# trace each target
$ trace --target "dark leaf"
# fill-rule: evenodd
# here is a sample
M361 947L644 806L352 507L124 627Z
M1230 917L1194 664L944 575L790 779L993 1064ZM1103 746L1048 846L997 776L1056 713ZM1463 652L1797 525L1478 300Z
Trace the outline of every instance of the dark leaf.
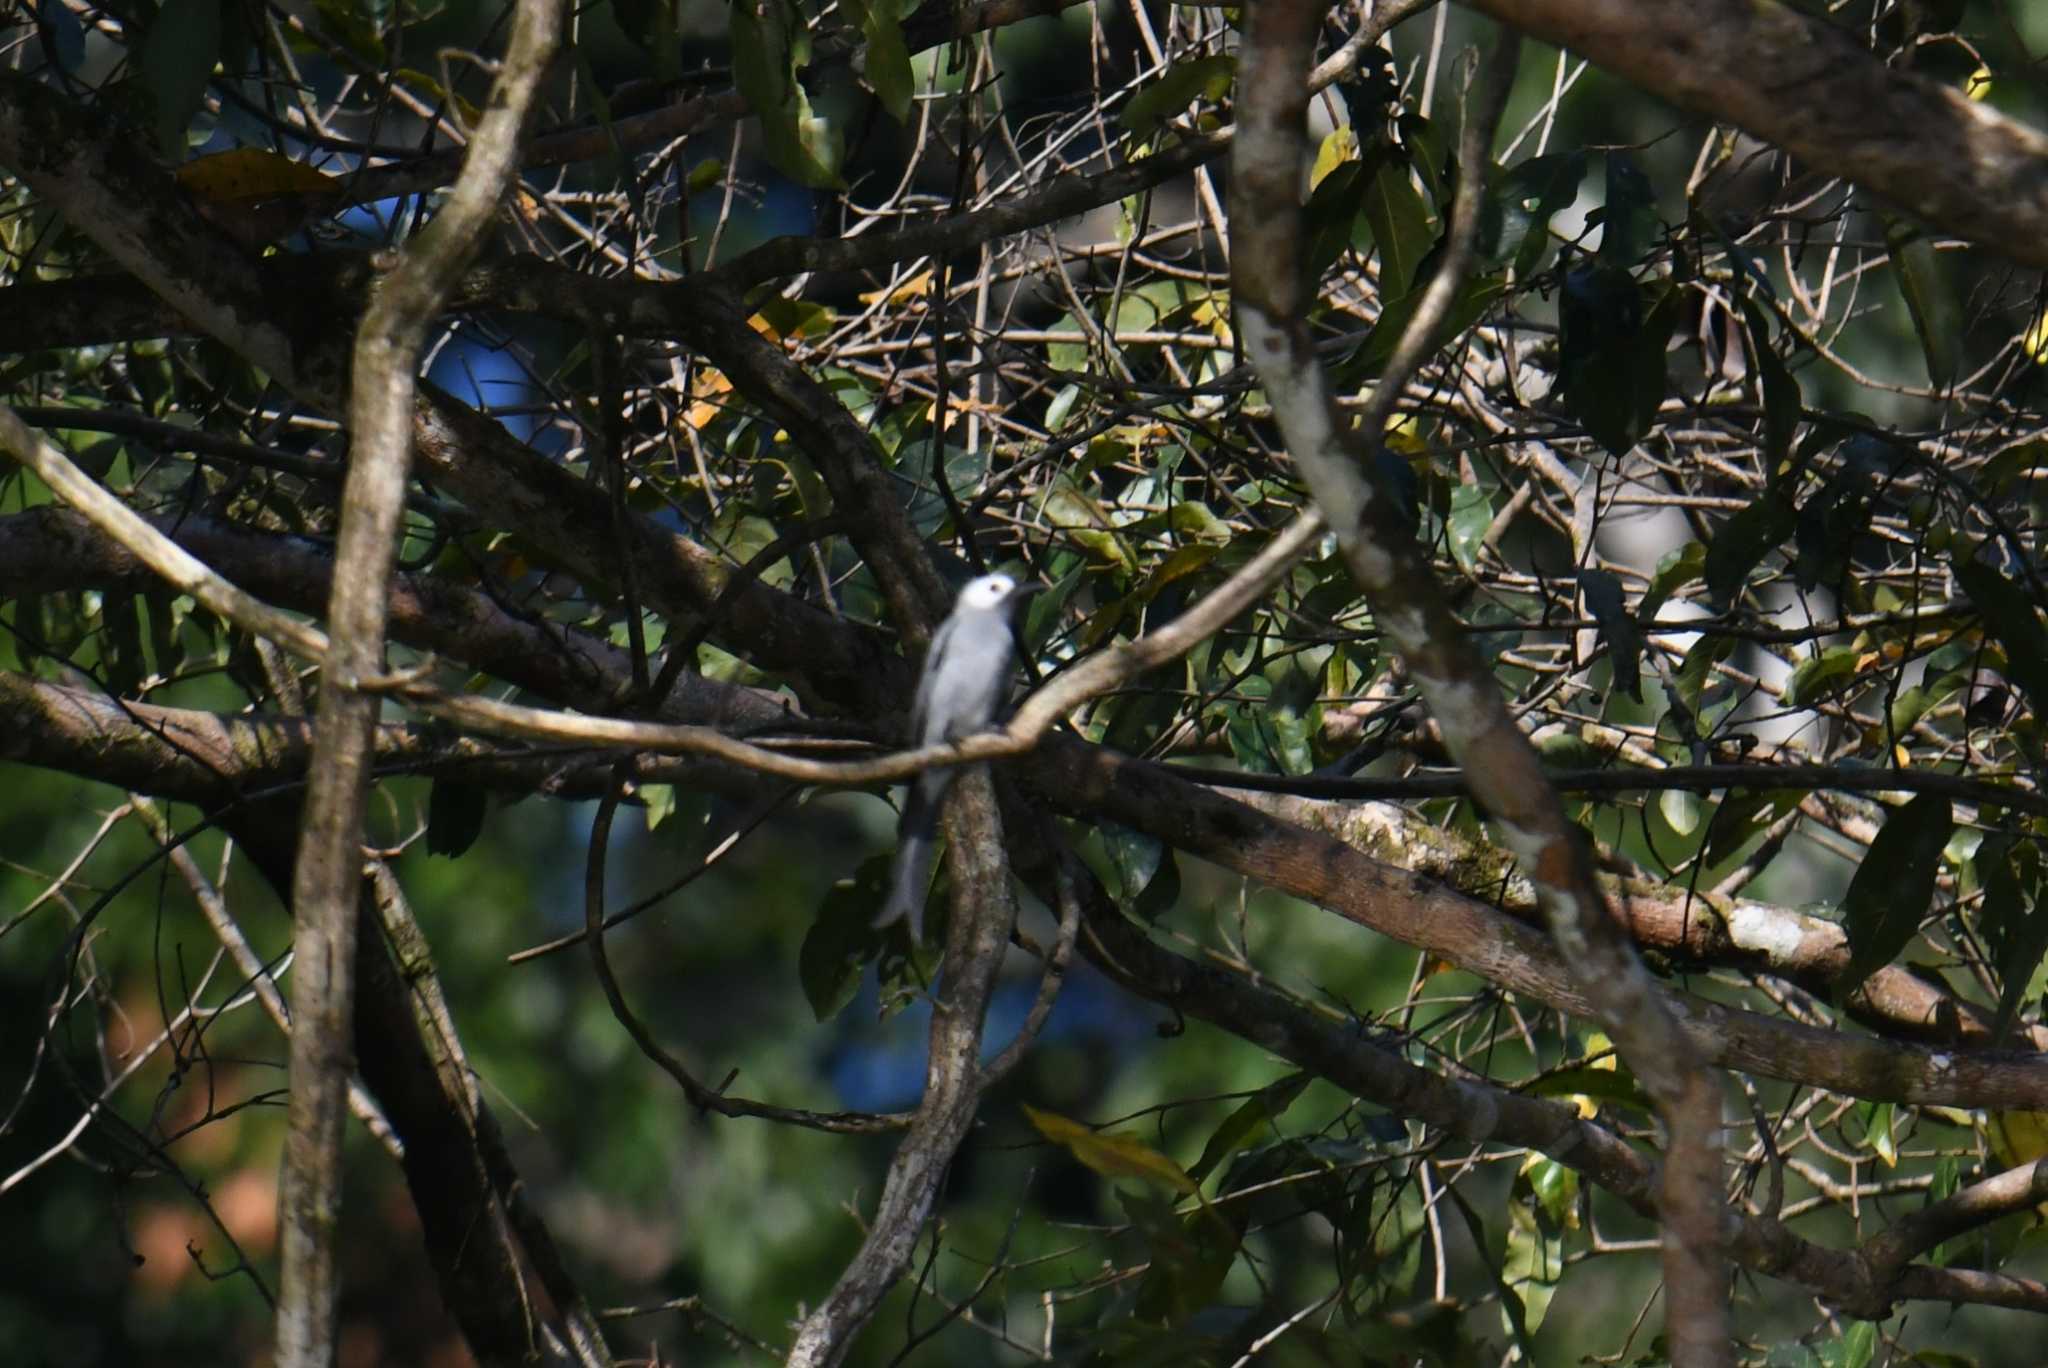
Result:
M1656 211L1654 188L1630 152L1616 149L1605 154L1605 200L1598 217L1604 231L1598 253L1601 263L1619 269L1631 268L1642 260L1663 228Z
M1171 1327L1183 1324L1213 1302L1233 1264L1243 1236L1215 1207L1205 1205L1184 1214L1177 1214L1168 1200L1144 1190L1118 1189L1118 1196L1145 1241L1149 1266L1139 1286L1135 1312L1138 1317Z
M1520 163L1497 178L1482 205L1478 249L1481 260L1496 266L1512 262L1517 277L1524 280L1539 267L1551 244L1548 228L1551 218L1574 203L1588 167L1584 152L1541 155Z
M879 856L864 863L853 879L839 881L824 895L816 917L800 948L798 968L801 986L817 1021L823 1022L838 1014L854 996L867 963L876 957L888 943L892 931L872 926L889 874L889 858Z
M1608 646L1614 686L1638 702L1642 701L1640 670L1644 639L1636 620L1628 611L1622 586L1611 572L1598 569L1580 571L1578 579L1587 608L1599 625L1599 634Z
M479 784L443 776L433 781L430 793L426 840L429 853L454 858L460 857L475 843L482 831L487 810L487 791Z
M1994 1045L2003 1043L2037 967L2048 952L2048 919L2040 902L2042 868L2038 846L2002 835L1985 839L1975 857L1975 866L1985 895L1979 916L2001 987L1994 1027Z
M1380 261L1380 286L1383 299L1398 299L1415 285L1418 266L1435 243L1429 212L1412 182L1409 163L1383 148L1376 157L1368 159L1360 210L1370 228Z
M1163 851L1159 870L1131 904L1132 913L1148 922L1155 921L1173 908L1179 901L1182 885L1181 877L1173 848L1167 847Z
M42 0L36 7L37 21L51 59L58 68L67 73L75 71L82 62L85 54L85 39L83 27L78 17L63 0Z
M1393 355L1427 288L1426 284L1385 306L1358 352L1335 372L1339 384L1352 385L1377 376ZM1498 276L1475 276L1461 286L1431 342L1431 350L1441 348L1473 326L1505 291L1505 284Z
M1376 46L1364 50L1360 55L1356 70L1351 78L1339 83L1338 92L1344 102L1351 127L1361 143L1368 142L1384 122L1387 111L1399 97L1399 83L1392 54L1384 47Z
M1453 196L1456 171L1454 150L1440 125L1413 113L1402 115L1397 122L1401 143L1410 156L1412 164L1441 217L1447 218Z
M1943 795L1924 792L1891 813L1855 874L1844 898L1844 930L1850 945L1850 963L1836 986L1838 998L1845 998L1872 973L1891 962L1910 943L1929 910L1941 855L1954 830L1949 800Z
M1707 551L1703 566L1703 576L1710 596L1715 602L1725 604L1745 586L1749 576L1763 558L1796 530L1798 514L1781 493L1767 488L1757 501L1722 524Z
M109 692L117 697L138 698L141 682L151 673L144 650L140 599L134 594L114 592L106 594L101 603L101 630L99 639L104 675Z
M1561 342L1559 386L1563 403L1589 434L1615 455L1625 454L1649 429L1667 390L1666 349L1677 319L1677 291L1666 288L1651 302L1626 270L1603 263L1576 267L1567 273L1560 301Z
M1827 648L1801 661L1793 669L1782 693L1783 705L1789 708L1806 708L1834 695L1855 681L1860 672L1858 663L1862 652L1856 647L1841 646Z
M1347 161L1331 170L1314 188L1303 211L1303 249L1307 281L1316 282L1352 243L1354 230L1359 216L1359 193L1364 174L1364 165L1354 160Z
M1907 220L1881 213L1892 269L1922 347L1929 379L1937 387L1945 387L1957 374L1959 341L1965 328L1960 299L1946 275L1929 238Z
M1234 54L1215 54L1173 64L1154 81L1137 92L1126 105L1120 118L1124 128L1139 139L1148 138L1169 119L1182 112L1198 97L1219 98L1226 93L1235 74L1236 60Z
M2003 644L2007 658L2006 673L2025 693L2035 717L2048 720L2048 631L2043 630L2032 596L1988 564L1972 559L1959 561L1952 566L1957 581L1983 615L1987 629Z
M221 37L220 0L166 0L151 24L139 58L140 79L151 96L154 112L154 128L161 151L176 162L185 160L187 127L203 103L206 87L219 56Z
M1809 497L1799 511L1795 527L1794 579L1803 590L1810 591L1819 586L1837 587L1848 573L1855 540L1869 530L1875 491L1854 466L1844 465L1815 496Z
M1765 414L1767 469L1772 479L1777 478L1790 451L1792 438L1801 413L1801 395L1798 383L1771 343L1764 310L1745 296L1742 305L1750 337L1750 351L1756 362Z

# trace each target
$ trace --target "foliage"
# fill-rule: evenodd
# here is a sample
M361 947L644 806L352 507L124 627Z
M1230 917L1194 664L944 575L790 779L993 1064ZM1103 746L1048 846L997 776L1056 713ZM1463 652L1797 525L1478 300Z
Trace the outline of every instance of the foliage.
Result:
M1363 408L1439 273L1458 187L1484 178L1475 252L1370 472L1414 528L1669 988L1688 994L1732 1108L1730 1207L1813 1252L1798 1270L1757 1257L1735 1291L1747 1362L1995 1361L2016 1317L2040 1315L2034 1193L2014 1185L1900 1253L1912 1216L2039 1154L2048 1083L2041 1053L2047 657L2041 280L1898 215L1849 182L1531 46L1490 166L1459 165L1468 14L1359 42L1314 110L1303 250L1315 339L1345 415ZM445 691L596 716L697 724L808 755L880 754L897 741L936 585L1002 566L1043 586L1019 625L1033 685L1172 623L1245 568L1309 502L1237 336L1221 175L1240 47L1234 8L1066 9L1025 22L944 5L612 2L582 10L497 234L442 319L396 579L391 670ZM1019 1067L986 1093L934 1220L855 1361L1298 1362L1662 1361L1639 1316L1657 1278L1639 1193L1557 1136L1582 1120L1639 1160L1659 1143L1637 1075L1580 1015L1561 959L1339 557L1325 544L1193 650L1073 709L1039 751L996 767L1023 912L990 1020L991 1055L1025 1022L1076 881L1076 963ZM887 870L885 790L795 786L703 757L468 734L392 702L369 833L432 949L405 981L437 984L534 1210L612 1334L615 1353L778 1355L854 1254L921 1073L941 950L870 926ZM0 1360L266 1360L285 1049L257 987L287 973L289 843L319 673L163 584L10 464L0 497L0 1193L15 1231L0 1279ZM163 533L257 596L317 618L340 516L342 357L379 259L433 215L488 86L498 6L326 0L291 19L243 0L43 1L14 22L0 124L47 96L81 142L123 146L162 173L61 201L65 170L8 165L0 190L0 398ZM342 1268L357 1353L422 1362L469 1330L416 1211L431 1195L366 1129L351 1139ZM294 347L292 376L150 286L85 204L142 201L232 253ZM1990 7L1847 5L1874 54L2022 114L2028 56ZM636 1048L579 942L527 959L519 950L581 934L593 885L622 998L697 1080L688 1094ZM592 798L642 816L592 855ZM1326 54L1371 21L1349 5L1328 17ZM1551 1138L1483 1125L1535 1103ZM261 720L278 731L216 746L203 727Z

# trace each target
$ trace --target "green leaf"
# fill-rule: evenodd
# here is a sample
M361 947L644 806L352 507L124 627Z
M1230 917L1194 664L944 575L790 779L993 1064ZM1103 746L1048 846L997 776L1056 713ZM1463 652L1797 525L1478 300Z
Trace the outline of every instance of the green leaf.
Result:
M1101 839L1110 864L1111 876L1108 890L1121 904L1136 900L1152 882L1160 869L1165 847L1157 837L1112 823L1105 823L1101 828Z
M1721 635L1703 635L1692 645L1672 679L1673 692L1688 713L1698 714L1702 694L1713 667L1733 653L1736 643L1733 637Z
M481 834L487 811L487 792L481 785L440 775L432 782L425 842L430 854L456 858L468 851Z
M1608 646L1614 687L1640 703L1642 699L1640 665L1645 643L1635 617L1628 612L1621 583L1611 572L1599 569L1588 569L1580 572L1578 579L1587 609L1599 625L1599 634Z
M860 61L863 74L884 108L898 124L906 123L911 109L915 80L900 22L893 0L842 0L842 11L856 22L868 42Z
M1921 683L1899 690L1893 699L1888 715L1888 722L1892 733L1903 733L1911 729L1919 720L1962 686L1965 677L1957 673L1947 673L1936 676L1930 672Z
M1717 602L1726 603L1746 585L1749 576L1763 558L1796 530L1798 513L1779 491L1768 489L1753 504L1734 515L1720 527L1707 551L1702 569L1709 596Z
M1508 1220L1500 1280L1522 1300L1520 1324L1503 1309L1503 1327L1512 1333L1533 1334L1540 1328L1564 1271L1563 1228L1536 1191L1529 1172L1517 1175L1507 1206ZM1554 1161L1537 1158L1533 1165L1561 1169ZM1554 1191L1561 1186L1553 1172L1548 1176Z
M1896 1166L1898 1156L1894 1132L1895 1120L1895 1109L1890 1101L1865 1101L1858 1105L1857 1110L1863 1126L1866 1143L1887 1167Z
M138 61L141 82L151 97L154 113L154 129L161 152L177 162L185 159L187 127L203 103L206 87L219 56L221 37L220 0L166 0L148 30Z
M643 819L647 830L652 833L673 815L676 807L676 799L673 784L641 784L636 791L641 801Z
M1847 1323L1837 1339L1823 1342L1818 1348L1820 1359L1825 1368L1868 1368L1875 1356L1878 1346L1877 1325L1871 1321L1855 1320Z
M832 1019L854 997L867 963L876 957L888 943L891 932L872 925L889 873L889 859L885 856L865 861L853 878L835 883L822 899L817 914L800 948L798 968L801 987L818 1023Z
M912 449L917 455L899 462L899 472L905 474L921 465L929 478L932 459L940 460L947 485L963 503L981 488L988 475L990 454L986 447L973 451L948 445L933 456L927 443L919 440ZM926 538L937 537L950 515L950 509L938 487L935 477L911 487L906 503L906 513L913 526Z
M1236 68L1235 54L1217 54L1172 64L1156 80L1133 96L1122 112L1121 121L1125 129L1138 139L1148 138L1169 119L1178 114L1199 97L1218 99L1228 93Z
M1041 504L1041 515L1053 526L1062 530L1067 540L1086 549L1102 561L1112 564L1129 573L1136 573L1139 567L1138 557L1120 534L1099 502L1068 475L1061 473L1051 483Z
M1855 647L1829 647L1800 662L1793 670L1783 691L1782 700L1787 708L1805 708L1833 695L1852 683L1859 674L1858 661L1862 653Z
M1749 840L1762 834L1766 828L1798 806L1803 795L1793 791L1778 790L1765 792L1733 791L1723 799L1712 820L1705 862L1710 869L1733 857Z
M1450 140L1440 124L1413 113L1403 113L1396 122L1401 144L1429 196L1436 206L1440 217L1448 214L1455 189L1455 153Z
M1929 909L1942 852L1954 829L1949 799L1942 795L1924 792L1891 813L1856 872L1843 901L1844 929L1850 945L1850 963L1836 986L1838 999L1846 997L1876 970L1890 963L1912 940Z
M1353 242L1354 230L1359 218L1359 196L1366 169L1359 161L1352 160L1335 167L1313 189L1303 210L1303 255L1307 282L1316 282Z
M1960 300L1948 279L1927 236L1907 220L1880 212L1893 273L1922 346L1930 383L1943 388L1955 378L1958 367L1958 342L1965 329Z
M1690 541L1663 557L1649 581L1637 611L1637 621L1644 623L1652 622L1676 589L1692 580L1703 576L1707 550L1700 542Z
M1612 1069L1587 1065L1560 1069L1547 1074L1530 1084L1528 1091L1544 1097L1570 1097L1585 1096L1599 1102L1623 1107L1646 1114L1655 1114L1656 1105L1631 1072L1621 1068Z
M1170 1158L1132 1136L1096 1131L1066 1117L1024 1105L1023 1110L1030 1123L1043 1137L1067 1150L1073 1157L1098 1174L1111 1179L1136 1178L1185 1196L1195 1195L1197 1185L1187 1172Z
M808 61L809 35L792 0L734 0L731 12L734 78L751 111L760 119L767 153L772 164L799 183L812 188L844 188L837 171L844 155L837 132L828 121L813 115L807 95L794 74Z
M1358 352L1335 371L1338 384L1350 386L1379 375L1395 351L1427 288L1425 284L1385 306ZM1431 340L1430 351L1437 350L1467 332L1505 292L1505 283L1499 276L1475 276L1462 285Z
M1485 535L1495 516L1490 493L1485 487L1474 484L1460 483L1453 491L1446 526L1450 548L1455 559L1464 569L1473 570Z
M1382 299L1399 298L1417 284L1415 271L1436 241L1427 208L1412 182L1407 162L1384 149L1369 164L1371 174L1364 184L1360 211L1371 229L1380 257L1380 284Z
M1235 1109L1209 1138L1199 1159L1189 1170L1189 1176L1198 1183L1246 1145L1263 1128L1276 1122L1300 1095L1312 1077L1303 1072L1290 1075L1262 1089Z
M365 13L363 7L351 0L315 0L315 7L326 36L338 41L353 54L378 68L385 64L386 58L381 19Z
M1703 814L1703 801L1699 795L1686 790L1666 789L1659 794L1658 810L1675 833L1682 837L1690 836L1698 827Z
M1537 1362L1528 1339L1528 1332L1522 1299L1519 1293L1506 1282L1490 1256L1486 1253L1491 1247L1481 1215L1466 1196L1462 1184L1445 1187L1446 1194L1451 1197L1454 1209L1463 1217L1475 1248L1481 1252L1480 1261L1486 1274L1493 1282L1500 1296L1505 1324L1526 1362Z
M1133 1311L1138 1318L1171 1327L1185 1323L1213 1303L1234 1262L1243 1233L1215 1208L1205 1205L1183 1215L1175 1212L1170 1202L1148 1191L1119 1189L1118 1197L1144 1241L1148 1267L1140 1283Z

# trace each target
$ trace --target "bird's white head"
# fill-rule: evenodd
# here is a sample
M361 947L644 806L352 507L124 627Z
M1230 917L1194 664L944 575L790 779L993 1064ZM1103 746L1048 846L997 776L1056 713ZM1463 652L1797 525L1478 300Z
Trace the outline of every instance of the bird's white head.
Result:
M990 574L973 579L964 586L958 597L958 608L975 611L992 611L1002 607L1018 590L1018 582L1005 574Z

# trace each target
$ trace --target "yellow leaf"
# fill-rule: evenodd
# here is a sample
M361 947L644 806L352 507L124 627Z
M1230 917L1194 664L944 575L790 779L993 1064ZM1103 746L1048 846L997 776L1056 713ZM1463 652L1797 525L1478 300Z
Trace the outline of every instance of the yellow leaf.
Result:
M197 158L177 168L174 176L189 192L211 201L258 200L299 193L317 194L337 189L336 178L280 153L254 148L241 148Z
M1603 1032L1595 1031L1589 1034L1586 1041L1586 1054L1590 1062L1585 1067L1610 1071L1617 1071L1618 1057L1609 1038ZM1598 1114L1598 1102L1588 1094L1571 1094L1568 1099L1576 1106L1582 1118L1590 1120Z
M1427 452L1427 444L1420 435L1415 418L1411 415L1401 417L1390 423L1387 428L1384 445L1391 450L1405 456L1421 455Z
M2021 341L2022 348L2030 358L2038 364L2048 362L2048 312L2037 314L2023 335Z
M1984 1125L1985 1138L1991 1153L2001 1171L2032 1163L2048 1156L2048 1111L2005 1111L1988 1113ZM2048 1218L2048 1203L2041 1203L2034 1208L2040 1217Z
M474 128L481 120L482 114L480 109L458 93L449 90L435 77L425 72L411 68L401 68L395 74L398 79L416 84L431 92L436 99L452 102L466 127Z
M1175 581L1199 570L1213 559L1222 548L1211 543L1189 543L1178 547L1149 573L1134 595L1140 602L1149 602L1162 590Z
M1089 1169L1109 1178L1138 1178L1189 1196L1197 1192L1197 1184L1175 1161L1137 1139L1122 1135L1095 1132L1079 1122L1025 1105L1022 1110L1042 1136L1065 1149Z
M928 269L896 285L862 293L858 298L864 303L872 305L885 301L893 307L915 302L930 294L932 271Z
M1981 101L1989 97L1992 91L1993 75L1989 68L1979 65L1964 82L1964 92L1967 98L1973 101Z
M722 397L730 392L732 387L730 382L720 371L707 369L700 372L692 387L693 402L684 415L683 422L692 429L701 430L723 413Z
M1346 162L1355 159L1357 148L1356 137L1352 129L1346 126L1334 130L1323 139L1311 175L1311 190L1333 171Z

